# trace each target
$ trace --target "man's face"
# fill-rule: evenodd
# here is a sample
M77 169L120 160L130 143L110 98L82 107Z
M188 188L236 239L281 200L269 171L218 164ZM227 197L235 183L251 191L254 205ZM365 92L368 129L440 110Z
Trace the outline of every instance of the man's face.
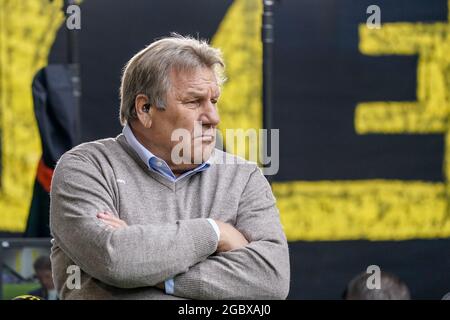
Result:
M208 68L198 68L191 71L178 72L172 71L170 75L171 86L167 94L165 110L155 109L152 122L152 129L154 137L153 142L170 154L175 146L181 142L177 141L171 141L172 133L177 129L185 129L185 132L189 132L191 156L190 162L194 164L194 156L200 154L202 163L210 157L215 145L216 131L216 127L220 121L217 108L217 101L220 95L220 91L214 71ZM175 160L171 158L171 163Z

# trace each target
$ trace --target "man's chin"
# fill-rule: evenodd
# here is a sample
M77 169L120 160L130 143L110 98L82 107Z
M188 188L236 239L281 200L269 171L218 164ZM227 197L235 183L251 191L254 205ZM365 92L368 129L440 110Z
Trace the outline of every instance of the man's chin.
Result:
M202 147L201 154L195 153L193 154L196 155L192 160L192 163L196 164L200 164L209 160L214 150L214 144L211 144L207 146Z

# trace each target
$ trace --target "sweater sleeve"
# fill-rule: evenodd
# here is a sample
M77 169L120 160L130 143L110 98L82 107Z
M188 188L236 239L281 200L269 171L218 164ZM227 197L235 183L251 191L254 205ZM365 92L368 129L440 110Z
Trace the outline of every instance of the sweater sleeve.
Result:
M91 276L107 284L122 288L153 286L179 273L185 272L193 265L202 261L215 252L218 243L216 234L210 223L205 219L180 220L172 224L150 225L132 225L125 228L113 229L97 218L97 212L108 211L118 216L112 191L100 168L87 158L78 154L65 153L55 169L51 190L50 225L52 234L57 244L74 263Z
M286 299L289 289L290 271L287 241L279 219L279 213L270 186L260 170L257 167L250 177L239 204L238 215L235 227L247 238L249 244L243 248L210 256L204 261L193 266L185 273L178 275L174 278L174 295L186 298L197 299Z

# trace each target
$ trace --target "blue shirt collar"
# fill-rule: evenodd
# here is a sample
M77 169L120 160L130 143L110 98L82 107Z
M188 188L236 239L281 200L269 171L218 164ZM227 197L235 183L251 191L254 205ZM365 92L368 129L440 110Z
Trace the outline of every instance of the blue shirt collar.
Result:
M177 178L164 160L154 155L151 151L146 148L137 140L128 124L126 124L122 131L128 143L150 170L154 171L173 182L174 182L192 174L206 170L210 167L210 159L192 170L188 171L184 173Z

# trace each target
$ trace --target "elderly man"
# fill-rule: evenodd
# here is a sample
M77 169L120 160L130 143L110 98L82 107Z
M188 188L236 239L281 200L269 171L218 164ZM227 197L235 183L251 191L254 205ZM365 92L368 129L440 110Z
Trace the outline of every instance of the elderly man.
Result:
M179 36L173 36L156 41L135 55L127 64L122 77L120 117L124 132L116 137L83 144L64 154L56 167L52 181L50 226L54 238L51 256L55 283L61 299L284 299L288 295L290 274L288 248L270 186L255 163L245 162L215 148L216 127L220 121L216 104L219 97L223 63L220 51L211 47L205 42ZM173 139L173 133L180 129L190 134L190 138ZM184 149L174 152L182 139ZM80 279L74 279L78 267Z

